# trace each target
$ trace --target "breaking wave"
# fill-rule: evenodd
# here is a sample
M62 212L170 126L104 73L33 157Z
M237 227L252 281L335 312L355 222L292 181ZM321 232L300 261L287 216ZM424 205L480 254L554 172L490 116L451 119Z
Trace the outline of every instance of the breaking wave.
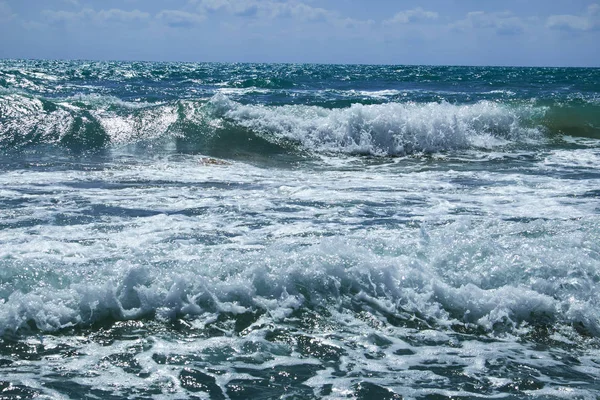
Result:
M414 103L353 104L344 108L329 108L301 105L268 106L241 104L220 93L206 100L181 100L156 104L127 102L100 96L82 96L61 100L49 99L16 93L5 93L0 96L0 146L5 149L17 149L41 143L50 143L78 150L87 150L152 140L172 139L190 144L200 153L218 152L220 156L228 157L226 148L249 152L301 152L359 154L381 156L396 156L474 148L487 149L511 143L539 141L553 134L570 134L578 136L600 137L597 106L588 104L580 107L560 106L511 105L487 100L461 105L442 102Z
M593 289L593 280L599 276L591 270L593 255L581 260L580 254L587 252L584 248L571 249L572 244L566 240L559 246L552 240L532 253L527 239L513 256L534 262L543 252L557 258L559 268L549 269L547 275L527 271L517 266L504 266L493 279L488 276L488 267L507 258L492 239L478 242L477 254L488 252L488 259L474 260L471 268L449 274L444 265L472 249L473 241L482 231L474 225L458 222L448 225L444 232L430 236L425 232L406 238L404 245L415 248L402 257L377 253L377 247L395 245L372 237L363 242L332 237L291 253L286 246L275 245L242 254L206 253L201 262L177 262L177 269L172 271L169 263L163 266L136 265L124 260L115 264L97 265L95 273L87 278L77 276L77 267L64 279L73 282L67 286L48 278L48 285L25 291L15 290L8 298L0 300L0 336L34 330L49 332L84 326L108 320L153 319L166 322L182 318L210 323L218 315L230 315L236 318L261 317L277 322L300 310L345 310L350 313L365 311L383 318L393 325L480 331L499 334L521 332L539 326L572 326L585 335L600 336L600 321L595 304L597 297ZM565 237L569 237L579 225L565 221ZM566 267L577 263L581 266L571 271ZM521 278L522 284L506 283ZM429 254L426 259L419 259L418 254ZM585 247L593 244L585 242L579 245ZM537 228L547 228L542 222Z

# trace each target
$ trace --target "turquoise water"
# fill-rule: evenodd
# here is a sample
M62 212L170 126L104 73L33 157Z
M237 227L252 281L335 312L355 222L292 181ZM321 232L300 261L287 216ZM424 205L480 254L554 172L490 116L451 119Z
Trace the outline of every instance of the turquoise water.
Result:
M362 398L485 398L596 399L600 394L600 169L600 69L84 62L0 60L0 398Z

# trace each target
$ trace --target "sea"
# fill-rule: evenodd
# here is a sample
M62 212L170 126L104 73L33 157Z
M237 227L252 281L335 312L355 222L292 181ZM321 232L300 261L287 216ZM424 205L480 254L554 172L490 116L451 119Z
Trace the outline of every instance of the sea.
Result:
M600 69L499 67L117 62L29 60L0 60L0 399L600 399Z

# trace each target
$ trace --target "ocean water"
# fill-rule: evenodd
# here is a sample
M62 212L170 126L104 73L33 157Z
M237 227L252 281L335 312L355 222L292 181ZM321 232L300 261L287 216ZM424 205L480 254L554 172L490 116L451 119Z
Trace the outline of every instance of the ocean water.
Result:
M0 60L0 398L205 399L436 399L457 398L598 399L600 391L600 69L84 62Z

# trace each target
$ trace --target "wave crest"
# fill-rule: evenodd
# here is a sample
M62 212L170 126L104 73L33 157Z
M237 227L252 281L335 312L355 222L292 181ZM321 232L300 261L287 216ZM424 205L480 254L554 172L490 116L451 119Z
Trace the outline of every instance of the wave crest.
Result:
M333 238L298 251L292 251L284 246L230 257L225 265L220 254L207 255L205 264L189 265L180 264L176 271L149 266L135 266L123 260L112 266L100 267L100 274L106 268L119 273L119 277L89 279L63 288L40 287L28 292L15 291L5 300L0 298L0 336L36 331L52 332L75 327L82 327L109 320L155 319L164 322L182 318L212 321L219 314L266 314L271 321L279 322L298 310L338 309L350 313L359 313L365 310L388 319L389 323L404 326L420 323L424 326L482 330L491 333L503 334L541 325L549 327L573 325L586 335L600 336L600 325L592 291L586 293L567 283L573 280L565 270L557 277L537 278L533 285L498 285L491 287L474 283L476 276L463 276L465 284L453 283L438 270L436 265L405 257L397 258L375 254L371 249L362 248L357 242ZM502 273L511 273L507 267Z
M402 155L423 152L428 153L473 147L492 147L507 141L538 138L543 134L538 127L528 127L526 123L543 110L531 108L513 108L493 102L485 101L470 105L454 105L447 103L391 103L372 105L355 104L344 109L329 109L313 106L291 105L281 106L241 105L222 95L216 95L210 102L216 115L231 123L262 134L296 141L309 150L320 152L380 155Z
M95 96L62 100L51 100L13 93L0 96L0 146L4 148L19 148L40 143L53 143L73 148L90 149L114 145L130 144L143 140L171 139L191 144L195 151L210 155L214 149L218 149L221 157L235 156L224 151L229 143L236 143L235 150L250 153L258 151L359 154L381 156L397 156L474 148L487 149L512 143L538 141L554 131L562 132L563 123L548 115L550 108L531 105L514 106L490 101L481 101L473 104L427 103L414 103L355 104L342 108L330 108L302 105L269 106L238 103L220 93L207 100L189 100L152 104L127 103L118 99ZM252 140L264 142L264 146L253 147Z

